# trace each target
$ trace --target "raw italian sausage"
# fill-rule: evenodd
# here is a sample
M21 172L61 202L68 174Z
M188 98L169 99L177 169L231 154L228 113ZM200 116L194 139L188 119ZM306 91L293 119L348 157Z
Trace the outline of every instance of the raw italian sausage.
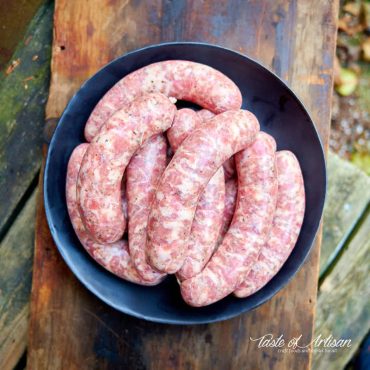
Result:
M219 168L216 173L211 179L205 188L199 199L192 224L187 247L187 256L181 268L177 273L177 279L182 280L192 277L201 271L211 256L215 248L220 231L224 207L225 187L223 169ZM203 122L193 110L185 108L178 110L172 126L167 132L167 137L172 148L175 152L181 144L197 127L201 127Z
M85 249L97 262L109 271L118 276L124 279L138 284L147 285L154 285L143 280L137 272L129 255L127 241L123 240L118 241L112 244L100 244L95 242L86 231L82 222L78 209L76 194L76 186L78 174L83 157L89 145L90 144L81 144L73 151L68 164L66 184L66 192L67 206L71 222L78 238Z
M189 135L192 132L198 127L199 128L203 122L200 118L196 112L191 109L187 108L183 108L178 110L176 114L172 125L167 131L167 137L173 152L175 152L182 143Z
M152 137L147 141L145 145L138 150L131 160L126 171L127 175L126 190L128 205L128 229L129 249L132 260L140 275L147 281L156 281L165 275L154 270L146 262L145 252L147 233L147 223L150 207L158 181L166 166L167 158L166 154L167 150L167 142L164 136L161 134Z
M234 157L232 157L227 159L223 165L225 180L227 180L235 176L235 166ZM202 109L198 111L197 110L197 115L201 118L203 122L205 122L215 116L215 114L210 111L206 109Z
M178 149L163 175L154 198L148 222L148 235L147 256L151 265L160 271L174 273L180 269L184 262L186 255L186 247L199 197L210 179L226 159L250 145L254 140L259 129L259 122L252 113L244 110L238 110L221 113L205 123L188 137Z
M204 267L211 257L216 247L221 228L225 203L225 185L223 169L220 167L208 183L200 197L195 213L188 242L186 253L186 257L182 266L176 273L177 277L180 281L188 279L202 271Z
M233 178L227 181L225 185L225 205L224 210L221 230L220 234L220 238L223 238L226 234L231 223L235 210L237 195L237 179Z
M121 188L122 176L129 161L137 149L144 144L147 139L154 135L162 132L171 126L176 110L175 105L163 94L154 93L143 95L136 99L129 108L118 111L106 122L87 150L82 162L77 184L77 195L81 217L87 230L95 240L101 243L113 243L121 238L126 227L126 223L122 209Z
M259 251L265 242L272 224L273 214L276 205L277 183L275 168L275 156L276 144L272 137L264 133L259 133L252 146L236 154L236 162L238 178L238 195L236 208L232 223L222 243L201 273L190 279L184 281L181 285L181 292L184 299L190 306L206 306L223 298L234 291L241 283L258 257Z
M243 282L234 293L238 297L246 297L254 293L267 284L280 269L289 256L297 241L303 221L305 209L305 194L303 178L298 161L293 153L288 151L281 151L276 154L278 187L277 203L273 223L268 240L262 248L257 261Z
M177 60L169 60L148 65L127 75L112 87L97 104L90 116L85 127L85 136L87 141L91 141L105 122L114 112L127 106L137 97L145 93L157 92L162 93L170 97L193 102L216 113L234 109L240 109L242 102L241 94L237 86L227 77L222 73L215 69L206 65L189 61Z
M197 113L197 114L200 119L204 122L214 117L215 115L216 114L212 112L207 109L201 109L195 112Z

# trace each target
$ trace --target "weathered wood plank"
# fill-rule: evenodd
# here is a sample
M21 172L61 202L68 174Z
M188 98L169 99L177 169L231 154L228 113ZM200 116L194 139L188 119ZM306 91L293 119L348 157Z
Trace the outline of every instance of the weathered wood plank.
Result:
M11 369L15 366L26 348L29 311L29 303L31 287L33 254L34 236L34 227L36 208L36 192L34 192L8 232L0 245L0 369L4 370Z
M355 228L358 230L346 247L334 268L326 278L320 287L318 298L317 315L315 325L315 336L321 334L324 339L330 335L337 339L351 339L351 348L340 348L335 352L315 352L313 359L313 369L335 370L344 368L357 349L370 327L370 307L369 303L370 289L370 282L369 278L370 272L370 211L368 211L365 220Z
M365 210L370 200L370 178L363 172L348 162L341 159L336 155L332 153L328 156L327 170L328 172L328 189L323 221L324 221L323 234L320 262L320 277L325 273L340 251L353 228L356 224Z
M4 1L0 1L0 23L2 26L2 32L0 42L0 69L2 69L12 56L19 42L23 37L30 22L41 4L44 0L29 0L22 2L22 6L20 6L19 2Z
M10 73L2 79L0 87L0 186L1 190L0 195L0 236L4 233L9 220L20 200L39 170L41 162L42 133L44 121L44 107L48 93L50 53L51 47L53 5L49 1L41 7L32 21L25 36L24 40L28 40L26 46L24 41L19 45L12 59L19 62L18 66Z
M107 307L81 287L58 255L47 227L42 201L40 202L37 217L35 254L28 362L30 369L95 368L103 369L120 368L150 368L154 369L183 368L256 369L262 368L285 369L295 368L306 369L310 367L310 352L293 355L269 348L260 350L249 338L271 333L275 336L282 334L289 338L303 334L303 341L309 342L312 336L313 319L317 288L319 241L303 268L284 290L268 303L248 314L218 324L186 327L153 324L123 315ZM240 51L260 60L291 83L310 110L326 147L328 137L330 100L332 81L331 71L335 42L337 10L338 1L323 2L318 0L309 3L299 0L214 2L210 1L125 1L78 1L57 0L55 12L55 35L53 48L51 89L47 107L47 117L59 116L71 95L83 80L93 73L100 65L126 51L160 41L191 40L217 43ZM324 63L318 50L325 50Z

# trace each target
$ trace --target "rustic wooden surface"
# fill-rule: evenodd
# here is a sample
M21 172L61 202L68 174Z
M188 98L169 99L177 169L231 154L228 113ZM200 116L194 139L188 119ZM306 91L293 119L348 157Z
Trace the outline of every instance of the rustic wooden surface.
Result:
M328 177L328 189L323 221L325 225L321 250L320 265L320 276L323 276L341 250L347 238L363 214L370 200L370 181L368 176L363 172L348 162L344 161L334 154L328 157L327 167Z
M0 369L4 370L13 369L22 355L26 348L29 311L29 300L31 288L32 263L33 259L34 228L36 201L35 192L28 201L23 209L15 221L12 227L0 244L0 327Z
M248 369L265 368L282 369L295 368L306 369L310 367L311 355L307 353L292 355L278 352L274 349L258 349L256 343L249 341L249 337L259 337L268 333L289 338L303 334L302 341L307 342L311 340L317 289L319 241L302 269L288 286L273 299L258 309L226 322L209 325L181 327L153 324L123 315L107 307L82 288L61 259L52 241L45 218L41 193L38 203L28 359L29 369L93 368L106 369L122 368L143 369L191 368ZM169 1L78 1L57 0L55 7L55 23L52 65L52 78L47 110L47 117L59 116L68 100L81 83L103 64L126 51L156 42L178 40L206 41L226 46L247 54L261 61L287 81L303 100L314 120L326 148L329 129L330 101L332 82L332 65L336 33L337 1L233 1L229 2Z
M345 247L340 258L319 288L317 318L315 324L316 332L322 334L323 339L331 335L335 338L351 339L351 348L340 348L334 352L318 352L314 354L313 368L331 370L342 369L352 357L370 328L370 307L369 303L370 289L370 282L369 278L370 270L370 209L363 221L357 225L358 230ZM370 178L367 185L370 186Z
M36 179L33 188L37 185L37 174L40 168L42 157L41 153L42 135L44 120L44 113L42 108L48 96L49 75L50 47L52 32L51 24L52 20L53 8L51 4L46 4L39 9L29 26L25 36L12 57L12 61L16 61L15 67L11 69L11 62L0 76L0 202L0 238L3 236L13 221L18 208L24 205L23 198L32 185L32 181Z
M0 41L0 69L2 69L8 62L12 56L16 47L17 47L20 39L22 39L29 25L29 23L33 18L38 9L45 0L30 0L13 2L6 0L0 0L0 22L2 30Z

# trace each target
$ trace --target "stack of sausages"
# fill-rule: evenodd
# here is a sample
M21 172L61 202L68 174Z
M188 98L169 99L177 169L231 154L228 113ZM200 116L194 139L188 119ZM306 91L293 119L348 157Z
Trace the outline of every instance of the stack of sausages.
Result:
M69 159L66 186L67 205L73 227L82 245L97 262L114 274L133 283L144 285L157 285L169 274L176 274L184 301L194 307L209 305L232 293L238 297L247 297L262 288L281 268L296 243L304 217L305 203L304 182L299 164L293 153L286 151L277 152L274 138L260 131L258 120L251 112L241 109L242 99L239 89L229 78L209 66L188 61L172 60L152 64L131 73L123 78L106 93L94 109L85 126L86 142L76 147ZM197 111L187 108L176 110L176 100L190 101L202 108Z

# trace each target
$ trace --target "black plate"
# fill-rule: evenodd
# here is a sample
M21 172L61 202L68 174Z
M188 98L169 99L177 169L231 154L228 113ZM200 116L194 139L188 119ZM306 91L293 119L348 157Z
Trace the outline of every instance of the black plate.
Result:
M50 144L44 176L44 191L46 215L53 238L63 258L78 279L94 294L111 306L124 313L155 322L178 324L208 323L227 319L252 309L268 300L282 288L298 271L310 251L321 219L325 196L326 184L325 161L321 143L313 123L303 105L292 91L275 75L258 63L236 52L212 45L197 43L168 43L148 47L126 54L107 65L86 82L71 100L63 114ZM125 75L148 64L169 59L181 59L195 61L209 65L221 71L232 79L239 87L243 95L243 107L249 109L258 117L262 129L270 134L276 139L279 150L284 149L291 150L298 157L303 173L306 191L306 210L302 229L297 243L291 255L278 274L262 289L248 298L238 299L230 296L210 306L203 308L191 308L182 301L176 281L172 276L156 287L143 287L126 282L116 277L99 266L85 251L76 237L68 216L65 195L65 184L67 163L73 149L83 141L83 127L93 108L106 91Z

